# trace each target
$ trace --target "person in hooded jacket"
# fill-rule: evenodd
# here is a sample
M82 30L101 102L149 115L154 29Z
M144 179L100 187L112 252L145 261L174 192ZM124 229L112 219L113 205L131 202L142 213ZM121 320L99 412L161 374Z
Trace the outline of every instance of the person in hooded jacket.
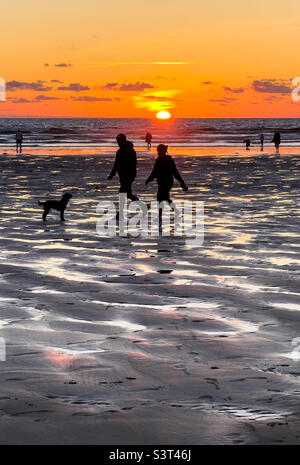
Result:
M150 175L145 182L146 185L150 183L152 180L156 179L158 184L157 201L159 202L166 201L170 204L173 202L170 198L170 192L173 186L174 178L180 183L183 190L187 191L188 189L176 166L175 162L172 157L168 153L168 146L161 144L157 148L158 156L156 160L152 171Z
M133 201L138 200L138 197L132 193L132 184L136 178L137 162L136 152L135 151L132 142L128 141L125 134L119 134L116 139L119 146L119 150L117 151L115 160L114 165L107 179L111 180L118 173L120 181L120 186L119 193L126 193L128 198Z

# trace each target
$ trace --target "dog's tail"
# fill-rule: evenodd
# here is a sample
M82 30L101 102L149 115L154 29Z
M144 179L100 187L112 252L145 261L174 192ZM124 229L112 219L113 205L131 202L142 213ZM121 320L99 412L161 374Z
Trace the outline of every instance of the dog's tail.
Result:
M45 202L42 202L40 201L38 202L40 206L43 206Z

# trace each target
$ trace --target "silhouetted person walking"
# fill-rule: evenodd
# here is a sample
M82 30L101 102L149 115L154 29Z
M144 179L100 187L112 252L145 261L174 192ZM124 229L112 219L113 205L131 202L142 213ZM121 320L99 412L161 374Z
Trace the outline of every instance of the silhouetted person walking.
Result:
M110 180L118 173L120 181L120 193L126 193L128 198L131 200L138 200L138 197L132 193L132 183L134 182L136 175L137 162L136 153L133 146L132 142L128 141L124 134L119 134L116 139L119 146L120 147L116 154L115 162L112 170L108 178Z
M245 138L244 143L246 146L246 150L249 151L250 150L250 146L251 142L250 139L246 139Z
M262 153L264 150L264 134L261 134L260 137L261 151Z
M275 144L276 152L277 153L279 153L279 149L281 141L281 136L279 132L276 132L274 135L272 142Z
M147 132L146 136L145 137L145 141L147 144L148 149L151 148L152 137L151 133Z
M174 161L171 156L167 155L168 151L168 146L161 144L157 148L158 156L155 162L152 172L145 182L146 185L152 181L152 180L157 179L158 186L157 199L158 202L167 201L170 205L172 202L170 196L170 191L173 187L174 177L179 181L183 190L187 192L188 188L184 181L177 169Z
M16 152L18 153L22 153L22 149L23 137L22 132L19 130L17 130L16 135Z

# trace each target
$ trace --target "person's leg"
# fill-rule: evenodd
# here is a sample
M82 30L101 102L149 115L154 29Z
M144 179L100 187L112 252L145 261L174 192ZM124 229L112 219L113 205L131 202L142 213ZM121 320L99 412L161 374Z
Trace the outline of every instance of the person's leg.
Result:
M168 184L167 185L163 184L160 184L159 186L158 184L157 200L159 203L164 202L170 203L169 204L171 208L172 201L170 198L170 192L172 185ZM159 211L159 226L161 229L162 224L162 220L163 208L160 208Z
M139 199L136 195L131 192L132 193L127 193L127 198L132 201L138 201Z
M16 153L18 153L19 144L17 140L16 145Z
M22 153L22 142L20 142L20 153Z
M132 193L132 184L134 180L134 178L124 178L120 180L121 183L119 192L121 193L125 193L127 194L127 198L131 200L131 201L135 201L139 200L137 196Z

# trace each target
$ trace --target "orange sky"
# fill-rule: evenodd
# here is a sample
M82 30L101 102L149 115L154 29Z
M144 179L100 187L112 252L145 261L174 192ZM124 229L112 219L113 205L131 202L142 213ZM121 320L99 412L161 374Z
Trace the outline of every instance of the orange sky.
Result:
M254 0L245 2L240 0L184 0L154 0L150 3L137 0L116 0L104 3L97 0L42 0L11 0L1 5L1 65L0 74L7 82L7 102L0 102L0 116L151 117L158 111L167 109L174 117L299 117L300 103L292 102L290 90L292 79L300 74L297 57L299 38L300 10L298 0Z

